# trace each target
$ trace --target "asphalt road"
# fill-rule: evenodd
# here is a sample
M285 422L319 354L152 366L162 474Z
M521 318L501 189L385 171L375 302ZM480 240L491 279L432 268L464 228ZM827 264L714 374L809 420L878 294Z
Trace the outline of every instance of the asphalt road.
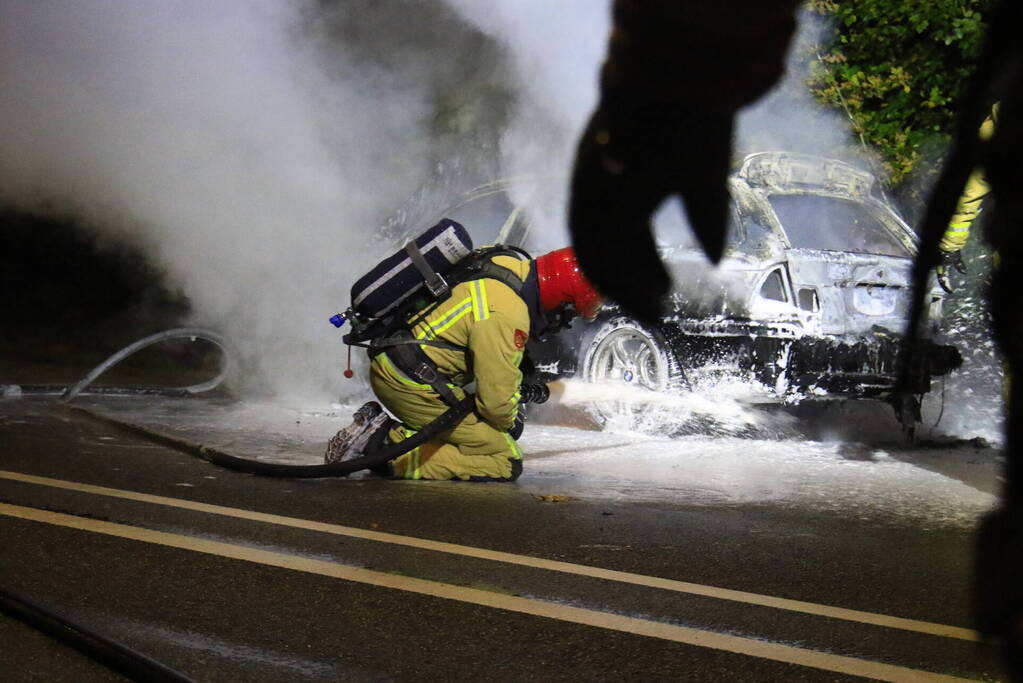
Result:
M553 680L838 681L864 677L891 680L1001 679L994 650L974 642L969 626L968 590L971 538L969 526L925 524L761 502L691 502L544 496L529 488L529 463L519 484L404 483L373 479L288 481L237 474L67 410L44 398L0 401L0 584L200 681L388 680ZM109 681L118 676L13 620L0 616L0 679L7 681Z

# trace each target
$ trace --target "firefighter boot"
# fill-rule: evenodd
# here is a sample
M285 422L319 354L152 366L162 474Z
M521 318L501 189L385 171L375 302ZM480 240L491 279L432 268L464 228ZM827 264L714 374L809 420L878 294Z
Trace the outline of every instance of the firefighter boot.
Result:
M353 423L339 430L337 434L329 440L324 456L325 463L330 464L351 459L362 455L373 436L377 434L390 425L391 419L383 410L379 403L371 401L360 407L353 415Z

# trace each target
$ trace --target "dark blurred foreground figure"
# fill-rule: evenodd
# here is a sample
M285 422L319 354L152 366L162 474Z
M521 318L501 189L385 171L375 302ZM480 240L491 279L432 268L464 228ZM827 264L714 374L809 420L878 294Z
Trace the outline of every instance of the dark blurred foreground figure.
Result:
M796 25L794 15L799 0L718 0L714 2L681 2L677 0L613 0L613 27L608 56L601 73L601 100L580 141L572 181L569 221L578 261L595 286L641 321L653 322L660 312L661 300L670 288L670 277L657 254L649 217L668 196L682 198L691 226L709 258L716 263L723 252L728 206L727 176L730 170L733 124L737 110L762 96L783 74L785 53Z
M940 264L940 241L961 193L976 169L983 169L990 185L992 206L984 237L999 259L993 271L988 297L996 341L1004 356L1008 378L1006 414L1006 470L1002 506L983 520L978 534L974 589L977 626L983 635L1002 642L1011 678L1023 681L1023 382L1018 381L1023 368L1023 307L1018 299L1023 280L1023 156L1023 44L1018 40L1023 27L1023 4L1015 0L1002 0L990 13L985 48L961 110L955 144L930 201L921 230L921 246L914 274L915 296L911 322L912 340L917 337L925 307L923 290L931 269ZM989 138L976 134L995 101L999 101L997 124Z
M659 317L661 300L671 281L656 251L649 218L665 199L675 194L683 200L692 229L711 261L719 261L725 240L732 128L736 111L765 93L782 74L785 52L795 27L793 0L721 0L711 3L670 0L613 0L614 28L601 78L601 100L580 141L572 180L569 223L579 262L591 282L634 317L648 323ZM983 520L978 536L974 591L977 627L985 637L1001 641L1012 680L1023 681L1023 380L1023 310L1018 293L1023 285L1023 45L1023 2L1003 0L991 12L986 47L962 108L956 141L925 216L914 277L915 291L907 355L913 355L922 325L927 280L940 259L939 245L971 172L981 166L987 173L994 201L985 236L1002 260L993 277L989 297L996 339L1004 355L1012 381L1007 402L1006 473L1003 506ZM991 139L982 141L976 133L996 100L1002 100L998 127Z

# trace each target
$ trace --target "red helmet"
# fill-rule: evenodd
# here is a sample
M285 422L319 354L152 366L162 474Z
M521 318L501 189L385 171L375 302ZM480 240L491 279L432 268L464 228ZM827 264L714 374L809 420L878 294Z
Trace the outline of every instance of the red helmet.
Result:
M546 312L552 311L564 303L572 303L577 314L585 318L594 318L603 301L603 297L584 276L577 263L574 251L570 246L543 255L535 259L539 287L541 308Z

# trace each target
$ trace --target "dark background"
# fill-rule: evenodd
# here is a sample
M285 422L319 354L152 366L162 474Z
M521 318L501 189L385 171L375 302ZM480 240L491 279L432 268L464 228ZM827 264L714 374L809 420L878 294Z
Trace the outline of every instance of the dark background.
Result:
M71 381L82 368L86 369L137 338L187 322L189 305L185 297L166 284L163 274L132 246L97 240L87 228L72 222L40 217L8 209L0 209L0 344L0 383L23 382ZM134 364L153 362L142 355Z

